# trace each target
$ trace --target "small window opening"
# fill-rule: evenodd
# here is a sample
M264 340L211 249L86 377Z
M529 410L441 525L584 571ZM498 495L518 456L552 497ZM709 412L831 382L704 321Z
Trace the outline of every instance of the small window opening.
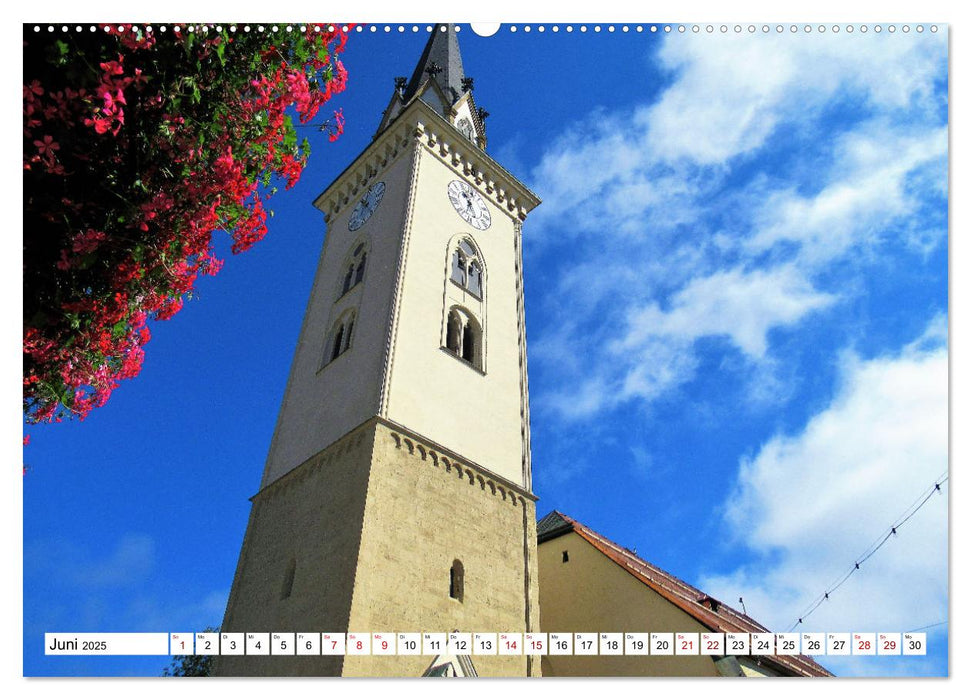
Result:
M295 571L296 563L294 558L291 558L289 562L284 576L283 585L281 593L281 600L290 597L295 576Z
M449 312L445 336L445 349L474 367L482 370L482 330L475 318L468 315L453 307Z
M324 354L325 364L333 361L350 348L354 326L356 319L356 314L352 312L342 317L343 319L336 323L330 336L330 340L325 343L325 350Z
M562 562L566 564L569 560L569 556L568 551L563 551L562 554Z
M483 295L482 282L482 265L478 259L478 252L469 240L463 238L452 253L450 279L464 289L480 299Z
M332 361L340 355L342 351L343 342L345 329L343 324L341 324L335 337L331 358Z
M452 263L451 279L461 286L465 286L466 282L466 262L465 257L461 251L457 250L453 254Z
M354 270L354 266L350 265L345 276L344 281L342 287L342 295L347 293L350 289L352 285L353 276Z
M450 598L463 602L464 597L464 568L461 561L455 560L450 570L449 594Z
M340 297L342 297L363 281L366 268L367 254L367 248L365 243L361 243L356 246L353 252L348 263L341 287Z

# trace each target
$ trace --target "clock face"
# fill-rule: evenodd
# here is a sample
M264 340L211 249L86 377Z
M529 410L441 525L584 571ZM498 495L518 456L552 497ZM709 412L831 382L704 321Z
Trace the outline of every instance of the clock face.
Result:
M377 182L371 186L363 196L351 214L348 223L349 230L354 231L358 230L364 224L379 205L386 188L385 182Z
M459 180L451 181L447 188L448 197L456 211L465 221L478 230L486 230L491 224L491 216L485 199L466 182Z

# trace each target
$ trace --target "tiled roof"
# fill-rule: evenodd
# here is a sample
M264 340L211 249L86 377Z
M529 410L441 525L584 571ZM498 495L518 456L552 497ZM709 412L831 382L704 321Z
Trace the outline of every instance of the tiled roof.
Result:
M765 633L771 631L752 618L712 598L698 589L642 559L629 550L620 546L566 515L554 510L537 523L538 542L542 543L570 532L574 532L632 575L667 600L713 631L727 632ZM832 676L829 672L808 655L760 657L766 665L773 666L784 672L804 676Z

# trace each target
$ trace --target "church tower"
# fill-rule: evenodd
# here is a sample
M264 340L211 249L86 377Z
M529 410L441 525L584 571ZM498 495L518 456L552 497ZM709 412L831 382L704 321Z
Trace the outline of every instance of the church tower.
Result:
M397 78L391 101L370 144L314 202L327 224L327 233L259 491L255 496L222 628L222 632L522 632L539 630L535 502L531 489L528 388L523 300L521 226L539 199L486 153L485 111L475 104L472 79L465 77L455 28L437 25L410 79ZM434 662L432 656L248 656L218 656L216 671L221 675L420 676ZM539 658L527 656L475 656L479 676L539 676Z

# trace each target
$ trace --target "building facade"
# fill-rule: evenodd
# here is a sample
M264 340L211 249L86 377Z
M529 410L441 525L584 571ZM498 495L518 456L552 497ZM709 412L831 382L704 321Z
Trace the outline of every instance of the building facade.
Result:
M538 523L541 630L566 633L588 632L721 633L759 634L770 631L756 621L654 565L565 514L553 510ZM543 676L608 676L741 677L789 676L818 677L832 675L809 656L756 654L749 649L739 652L726 649L721 653L700 653L692 655L657 654L645 655L547 655L542 658Z
M410 80L397 79L390 103L371 143L313 203L323 212L328 229L261 483L252 508L223 623L223 632L364 632L533 631L539 628L535 501L532 493L521 243L522 223L540 200L486 153L485 112L475 104L472 81L466 78L453 27L436 25ZM215 671L221 675L418 676L436 665L430 656L219 656ZM474 670L481 676L539 676L538 657L477 657Z

